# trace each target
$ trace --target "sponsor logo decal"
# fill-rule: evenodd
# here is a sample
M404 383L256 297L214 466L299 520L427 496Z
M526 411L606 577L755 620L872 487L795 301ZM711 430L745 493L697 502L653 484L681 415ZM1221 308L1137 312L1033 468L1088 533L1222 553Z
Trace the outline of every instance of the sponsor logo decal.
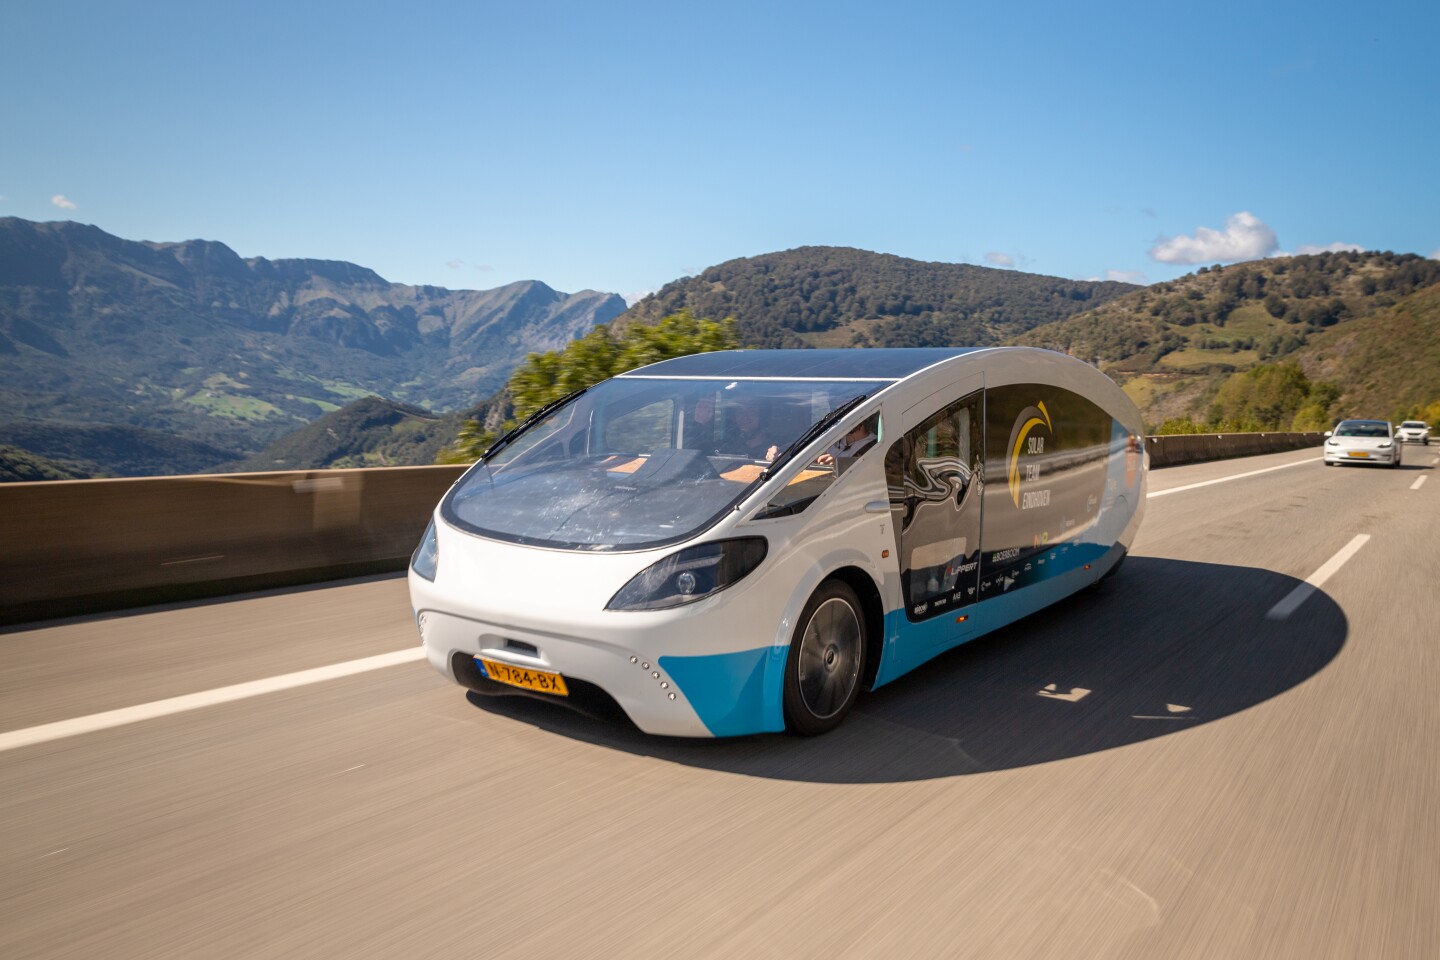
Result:
M1023 453L1028 456L1039 456L1044 454L1046 435L1033 435L1037 428L1044 428L1044 433L1053 437L1053 426L1050 415L1042 401L1035 406L1025 408L1017 418L1009 440L1008 487L1015 506L1019 509L1048 506L1049 500L1049 490L1027 492L1022 503L1021 489L1022 475L1020 459ZM1024 480L1035 480L1039 478L1039 465L1026 465Z

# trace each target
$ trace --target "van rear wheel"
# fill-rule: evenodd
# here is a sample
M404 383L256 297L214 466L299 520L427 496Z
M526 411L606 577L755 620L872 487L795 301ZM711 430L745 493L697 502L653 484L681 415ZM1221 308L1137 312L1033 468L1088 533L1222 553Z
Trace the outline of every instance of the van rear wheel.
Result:
M806 736L815 736L832 730L841 723L857 699L864 666L866 643L865 617L857 595L849 585L838 579L823 582L807 603L798 621L786 664L784 691L784 709L788 730Z

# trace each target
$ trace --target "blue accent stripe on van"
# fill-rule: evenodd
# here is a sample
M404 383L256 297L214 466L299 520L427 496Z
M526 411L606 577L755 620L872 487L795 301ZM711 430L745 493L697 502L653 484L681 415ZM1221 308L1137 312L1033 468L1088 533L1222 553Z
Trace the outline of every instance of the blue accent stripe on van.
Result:
M724 654L693 656L663 656L658 659L659 666L673 679L708 730L718 737L784 730L782 682L788 647L776 646Z
M910 623L902 608L886 613L886 638L892 638L873 686L878 687L895 679L947 650L1020 619L1072 594L1097 579L1117 560L1123 549L1100 544L1077 543L1047 566L1043 579L1034 580L1024 587L954 611L955 616L943 615L918 623ZM963 614L968 618L963 625L956 622L954 617Z

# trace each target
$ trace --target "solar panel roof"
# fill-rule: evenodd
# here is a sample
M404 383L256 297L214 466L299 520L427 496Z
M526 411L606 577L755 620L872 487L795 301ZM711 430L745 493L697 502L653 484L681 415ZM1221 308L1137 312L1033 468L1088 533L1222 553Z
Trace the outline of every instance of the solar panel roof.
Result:
M633 370L621 376L670 377L733 377L737 378L782 377L790 378L898 380L936 363L983 348L856 348L846 349L734 350L695 354L663 361Z

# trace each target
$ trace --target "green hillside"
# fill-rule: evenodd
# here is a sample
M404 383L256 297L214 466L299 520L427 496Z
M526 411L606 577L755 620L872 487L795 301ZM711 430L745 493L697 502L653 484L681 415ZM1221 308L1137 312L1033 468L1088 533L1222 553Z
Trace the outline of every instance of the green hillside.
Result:
M1440 405L1440 283L1416 292L1361 322L1323 332L1294 357L1312 378L1336 383L1342 392L1331 413L1344 417L1372 417L1398 420L1411 418L1436 419L1435 405Z
M0 423L0 443L20 448L36 456L65 465L95 476L151 476L199 473L239 459L235 452L164 432L123 425L81 425L43 421L13 420Z
M813 246L728 261L671 283L626 311L615 323L621 327L633 322L651 323L687 308L696 316L722 319L733 316L742 344L761 347L885 347L983 345L1001 343L1033 327L1070 316L1138 288L1124 283L1077 281L965 264L926 262L850 248Z
M324 415L306 426L274 442L260 453L234 466L237 471L259 471L407 465L432 463L443 444L453 438L461 423L460 414L449 416L435 414L420 408L370 396Z
M84 466L76 463L51 460L34 454L21 448L6 444L0 444L0 482L25 482L57 480L88 479L96 475Z
M1288 358L1301 362L1302 351L1335 331L1364 329L1364 321L1390 309L1415 292L1440 282L1440 263L1417 256L1375 252L1343 252L1256 261L1224 267L1203 268L1195 274L1126 294L1090 311L1036 328L1016 338L1017 343L1045 347L1099 362L1106 372L1122 383L1153 425L1174 417L1202 418L1221 383L1231 374Z

